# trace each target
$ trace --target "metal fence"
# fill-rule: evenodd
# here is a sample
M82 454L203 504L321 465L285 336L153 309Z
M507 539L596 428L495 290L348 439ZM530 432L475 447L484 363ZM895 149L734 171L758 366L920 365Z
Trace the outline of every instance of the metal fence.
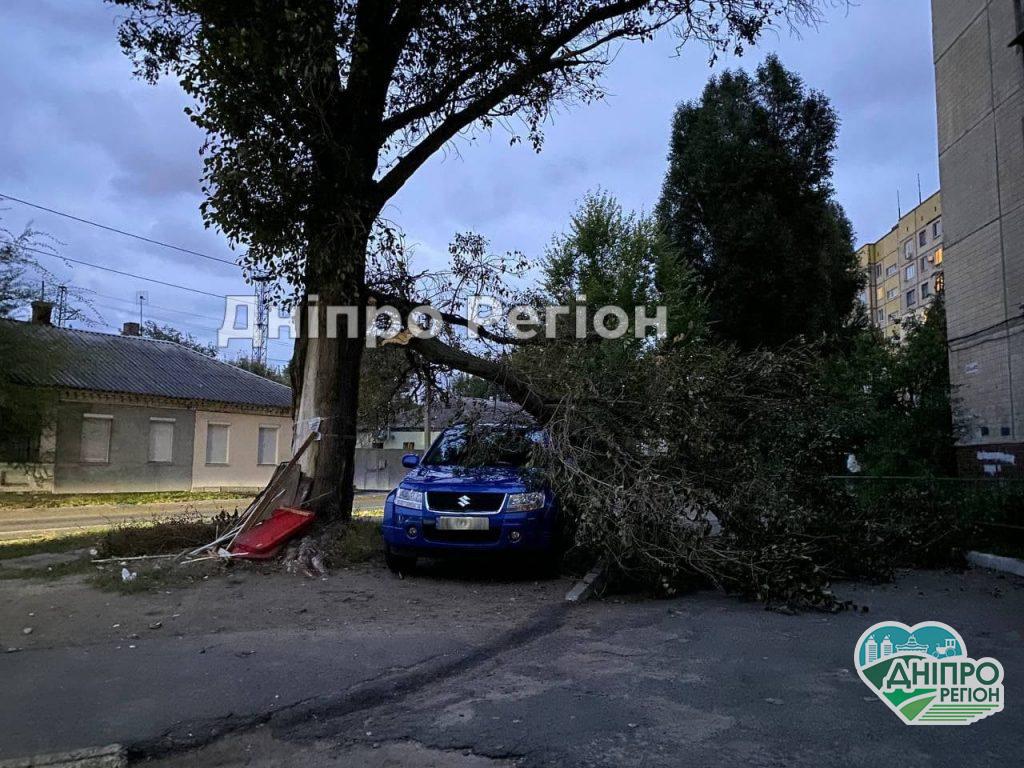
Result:
M830 479L844 485L859 501L861 508L889 517L912 515L929 515L944 519L956 519L971 540L963 543L970 546L1024 553L1024 478L954 478L838 476Z

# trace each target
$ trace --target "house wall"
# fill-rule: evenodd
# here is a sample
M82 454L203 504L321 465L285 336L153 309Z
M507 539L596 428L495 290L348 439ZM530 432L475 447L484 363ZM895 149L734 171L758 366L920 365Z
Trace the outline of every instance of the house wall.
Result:
M129 404L99 400L89 401L62 402L58 405L53 490L59 493L83 493L188 490L191 484L193 448L194 413L187 409ZM104 463L83 462L80 457L83 418L86 413L111 416L109 461ZM150 418L175 419L171 463L155 463L148 461Z
M200 410L195 412L195 439L192 451L192 486L193 490L224 488L263 488L269 481L277 463L288 460L291 456L292 422L290 417ZM227 464L206 464L207 428L210 423L227 424L229 428ZM278 452L275 462L263 465L257 464L259 431L260 426L276 426L278 430Z
M411 451L423 451L428 447L425 438L425 433L421 430L395 430L385 434L382 441L381 436L365 432L359 434L357 438L357 448L401 450L406 448L406 443L413 443ZM438 432L434 431L432 438L436 438Z

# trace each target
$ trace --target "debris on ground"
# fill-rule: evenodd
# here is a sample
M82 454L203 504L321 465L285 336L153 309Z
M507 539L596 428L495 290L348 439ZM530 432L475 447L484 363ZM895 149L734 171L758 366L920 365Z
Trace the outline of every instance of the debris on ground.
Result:
M310 536L306 536L299 543L293 542L289 545L284 558L284 568L289 573L301 573L311 578L319 578L327 574L327 570L324 561L324 553L322 547Z
M121 573L121 578L122 582L126 583L131 582L136 580L138 573L130 571L127 567L123 567Z

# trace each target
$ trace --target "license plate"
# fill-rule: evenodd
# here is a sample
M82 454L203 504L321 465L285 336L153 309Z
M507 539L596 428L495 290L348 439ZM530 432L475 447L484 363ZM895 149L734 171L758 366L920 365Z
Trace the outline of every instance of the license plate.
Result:
M437 529L442 530L456 531L489 530L489 519L482 517L458 516L439 516L436 521Z

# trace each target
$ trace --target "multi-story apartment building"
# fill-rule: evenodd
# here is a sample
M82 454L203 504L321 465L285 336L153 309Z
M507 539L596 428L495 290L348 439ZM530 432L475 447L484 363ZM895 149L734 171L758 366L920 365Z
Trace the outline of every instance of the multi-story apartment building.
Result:
M903 320L912 315L921 318L936 294L944 289L944 273L943 226L940 193L936 192L916 208L900 218L897 224L877 242L865 244L857 251L861 266L866 275L865 288L861 298L865 305L872 324L891 336L899 335Z
M939 158L944 211L947 325L951 378L959 419L964 428L959 448L961 471L1017 476L1024 471L1024 0L932 0L934 53L938 111Z

